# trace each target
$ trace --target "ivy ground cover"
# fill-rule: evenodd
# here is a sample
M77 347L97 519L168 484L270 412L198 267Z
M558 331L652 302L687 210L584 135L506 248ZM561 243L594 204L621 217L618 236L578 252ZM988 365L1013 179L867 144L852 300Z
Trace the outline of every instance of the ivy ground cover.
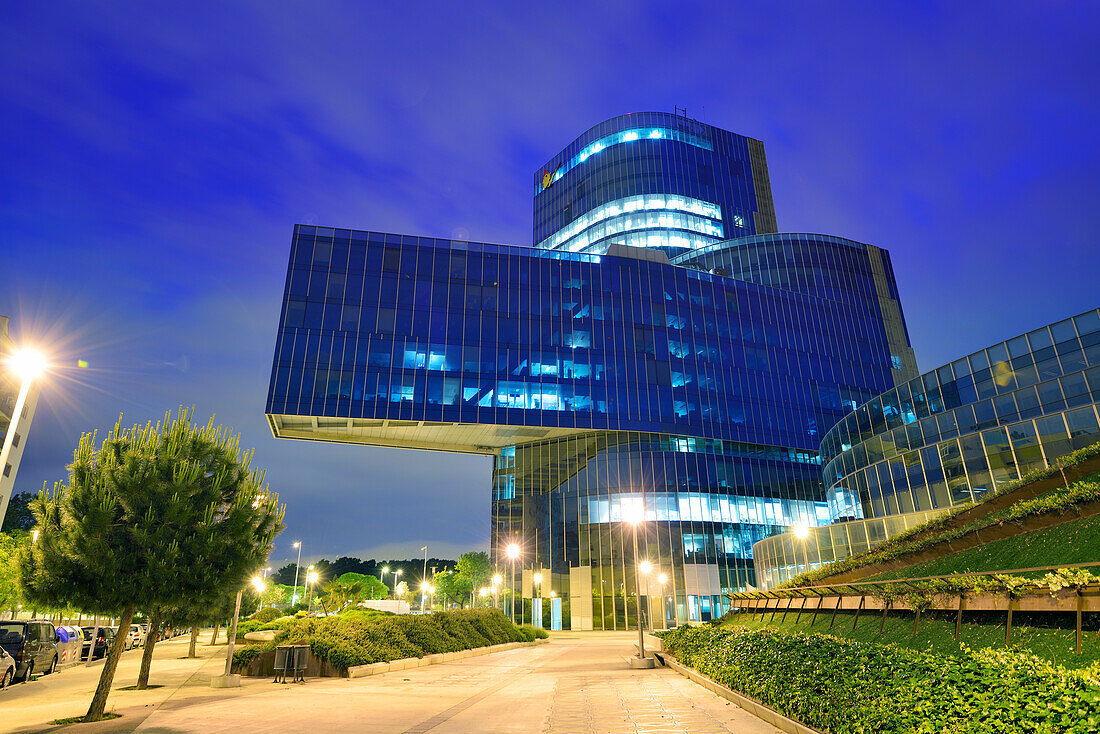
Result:
M821 634L803 634L732 627L683 627L663 634L665 647L683 663L738 692L758 700L792 718L832 734L978 732L1024 732L1074 734L1100 731L1100 687L1095 668L1069 671L1025 652L962 648L958 654L943 656L893 646L855 642Z

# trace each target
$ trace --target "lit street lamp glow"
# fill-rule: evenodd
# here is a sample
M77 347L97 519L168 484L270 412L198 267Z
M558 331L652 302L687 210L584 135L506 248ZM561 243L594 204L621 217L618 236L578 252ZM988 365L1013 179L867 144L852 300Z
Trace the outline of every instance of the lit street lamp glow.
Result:
M652 566L651 562L647 560L643 560L639 565L639 571L644 575L648 575L652 570Z
M809 534L809 528L807 523L800 521L795 524L792 529L795 536L800 540L804 540L808 538Z
M7 360L8 368L23 381L30 381L39 377L47 369L47 362L41 352L32 348L22 348L12 354Z

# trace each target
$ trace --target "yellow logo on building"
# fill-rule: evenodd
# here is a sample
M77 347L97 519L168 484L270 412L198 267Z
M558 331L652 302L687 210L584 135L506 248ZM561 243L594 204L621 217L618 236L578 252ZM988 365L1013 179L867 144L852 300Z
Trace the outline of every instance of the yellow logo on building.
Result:
M548 169L544 170L542 177L542 186L544 190L550 187L556 179L561 168L560 166L552 172Z

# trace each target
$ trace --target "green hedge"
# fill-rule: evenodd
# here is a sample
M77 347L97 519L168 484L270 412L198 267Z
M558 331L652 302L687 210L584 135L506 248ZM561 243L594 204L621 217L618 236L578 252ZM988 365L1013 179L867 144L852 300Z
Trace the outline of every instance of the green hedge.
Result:
M234 651L234 661L239 664L247 663L264 652L284 644L308 644L314 655L342 668L379 662L533 639L512 623L498 610L477 609L442 612L426 615L396 615L358 610L354 613L322 618L288 619L272 642L247 646Z
M285 615L282 611L273 607L269 607L258 611L252 615L251 620L260 622L261 624L270 622Z
M662 635L666 649L688 666L807 725L836 734L876 732L1033 732L1071 734L1100 731L1100 669L1095 665L1083 671L1069 671L1032 655L1009 650L969 650L953 656L938 656L894 646L852 642L825 635L704 626L682 627Z
M1100 481L1090 477L1071 484L1067 487L1060 487L1029 500L1015 503L999 511L978 519L964 526L949 529L943 527L954 517L981 504L967 503L912 528L868 550L795 577L781 587L810 585L841 573L887 561L926 549L970 533L981 528L1023 520L1028 517L1074 509L1080 504L1100 499ZM985 496L983 503L1030 483L1059 473L1063 467L1069 467L1100 454L1100 442L1063 456L1049 467L1034 471Z

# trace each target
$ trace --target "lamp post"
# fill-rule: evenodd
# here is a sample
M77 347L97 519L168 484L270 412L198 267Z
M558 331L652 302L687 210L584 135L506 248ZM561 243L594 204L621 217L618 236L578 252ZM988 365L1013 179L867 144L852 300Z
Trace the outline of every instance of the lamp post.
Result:
M422 614L425 612L425 603L432 588L432 587L425 579L421 584L422 602L422 606L421 610Z
M396 587L398 583L398 577L403 574L403 569L398 568L393 571L394 578L393 593L396 600Z
M499 573L492 576L492 587L491 587L494 598L494 608L499 607L499 589L502 582L502 577Z
M211 687L217 688L240 687L240 676L231 674L232 664L239 617L243 593L243 589L239 589L236 596L235 609L228 638L227 654L224 675L211 678ZM266 587L264 579L257 575L251 579L251 584L258 594L262 594ZM151 635L154 630L150 630Z
M653 568L652 563L648 560L643 560L638 566L638 570L645 580L646 617L652 630L652 622L649 606L650 591L649 588L649 579ZM640 616L642 612L642 598L639 587L639 607L638 612Z
M542 608L541 583L543 578L541 572L535 572L533 577L532 620L533 625L535 622L535 616L534 607L537 602L538 605L538 617L539 627L542 623Z
M422 573L422 591L424 586L427 582L427 577L426 573L428 556L427 555L427 545L426 545L420 549L424 552L424 561ZM424 607L426 599L424 593L422 593L421 613L424 613Z
M668 576L664 573L660 573L658 577L658 581L660 589L661 601L663 630L667 627L667 609L665 605L665 598L663 594L663 589L668 580ZM651 629L654 627L651 623Z
M16 434L21 428L20 423L32 384L48 367L42 353L32 349L24 348L13 353L6 361L6 367L20 379L20 387L0 453L0 470L8 465ZM0 497L0 522L4 518L10 497L3 493Z
M319 576L317 572L312 570L313 566L309 566L309 571L306 578L309 586L309 598L307 610L307 614L311 614L312 609L313 589L314 584L318 581Z
M389 566L384 566L381 570L380 579L384 587L388 588L385 584L384 577L389 571Z
M298 541L293 543L293 547L298 549L298 557L296 563L294 585L292 593L292 606L297 603L297 582L300 569L301 551L302 541Z
M515 624L515 599L516 595L515 572L515 562L520 554L520 550L519 545L515 543L510 543L506 549L506 554L510 562L511 569L510 576L511 608L510 606L511 616L511 621Z
M623 519L631 525L632 529L635 566L635 582L637 601L638 631L638 656L631 659L631 668L652 668L654 664L652 659L645 656L641 609L640 569L641 563L638 562L638 544L637 537L638 525L644 521L644 500L622 507Z

